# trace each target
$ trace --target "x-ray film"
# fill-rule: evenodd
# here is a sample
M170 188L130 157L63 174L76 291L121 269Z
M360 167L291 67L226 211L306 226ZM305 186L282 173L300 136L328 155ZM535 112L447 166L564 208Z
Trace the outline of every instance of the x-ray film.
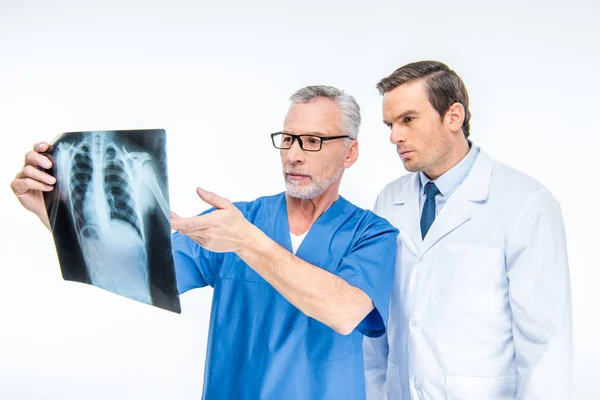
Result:
M166 137L164 130L128 130L124 131L94 131L65 133L58 136L46 154L53 162L53 167L48 172L57 179L54 191L43 193L63 277L67 280L87 283L128 298L175 312L181 313L177 289L172 250L166 155Z

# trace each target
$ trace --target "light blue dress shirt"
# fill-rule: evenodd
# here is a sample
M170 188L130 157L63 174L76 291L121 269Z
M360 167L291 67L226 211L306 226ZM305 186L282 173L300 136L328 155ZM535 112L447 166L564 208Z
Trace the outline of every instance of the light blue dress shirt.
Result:
M471 145L471 149L463 159L457 164L438 178L433 181L437 187L440 193L435 197L436 205L436 217L454 192L466 178L471 170L476 160L479 153L479 147ZM419 201L420 217L422 213L425 200L425 193L424 188L427 183L431 181L423 172L419 172L421 185L420 192Z

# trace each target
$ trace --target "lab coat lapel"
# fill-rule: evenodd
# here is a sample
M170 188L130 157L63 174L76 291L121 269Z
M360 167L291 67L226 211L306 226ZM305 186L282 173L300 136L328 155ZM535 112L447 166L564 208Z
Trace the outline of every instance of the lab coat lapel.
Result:
M480 153L472 169L466 179L456 190L436 218L422 243L420 250L421 256L425 253L441 239L454 230L468 221L477 202L485 201L488 196L490 182L493 166L493 160L480 149Z
M420 188L419 175L414 173L403 186L398 187L393 201L394 207L399 208L399 212L394 214L398 217L393 223L399 227L401 236L410 238L414 249L418 249L421 242L421 236L419 218L419 194Z

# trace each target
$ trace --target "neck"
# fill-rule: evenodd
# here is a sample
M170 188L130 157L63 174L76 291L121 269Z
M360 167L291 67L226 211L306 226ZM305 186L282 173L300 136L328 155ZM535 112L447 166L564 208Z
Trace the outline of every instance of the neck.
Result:
M299 235L305 233L312 225L339 197L339 181L333 183L321 194L313 198L306 199L293 197L286 193L286 204L290 229L294 234Z
M462 136L459 143L456 143L451 149L443 160L439 163L429 170L423 172L430 180L434 181L452 168L460 162L469 153L470 149L467 139Z

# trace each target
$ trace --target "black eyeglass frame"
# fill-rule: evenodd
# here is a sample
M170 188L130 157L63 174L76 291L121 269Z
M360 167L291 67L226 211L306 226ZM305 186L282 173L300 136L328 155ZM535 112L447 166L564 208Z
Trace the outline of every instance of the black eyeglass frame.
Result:
M275 148L279 149L288 150L292 147L295 140L297 140L301 149L304 151L313 152L317 152L321 150L324 141L346 138L353 140L349 135L331 136L322 136L311 134L303 134L297 135L284 132L276 132L271 134L272 143ZM316 150L304 149L302 138L303 137L319 138L320 140L319 149ZM283 148L278 146L275 141L275 137L279 135L286 135L292 137L292 141L289 147L285 147Z

